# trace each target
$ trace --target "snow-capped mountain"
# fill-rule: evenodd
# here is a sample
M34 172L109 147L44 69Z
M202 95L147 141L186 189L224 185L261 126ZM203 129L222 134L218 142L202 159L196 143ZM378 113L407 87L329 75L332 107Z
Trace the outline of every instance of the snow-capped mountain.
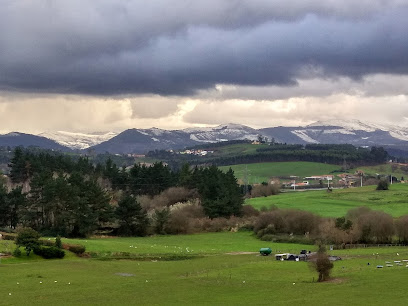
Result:
M9 147L13 147L22 146L27 147L32 146L39 147L45 149L55 150L62 151L69 151L68 148L61 145L55 141L45 137L28 134L24 133L15 132L11 132L6 134L0 135L0 146Z
M283 127L260 129L260 133L269 137L274 137L279 142L304 144L313 143L346 144L352 144L356 146L384 146L392 154L401 155L396 151L408 151L408 128L404 127L365 122L357 120L329 120L327 121L318 121L303 127Z
M230 123L228 124L220 125L216 127L212 128L204 128L188 129L184 129L183 131L190 134L190 139L199 142L209 142L207 143L232 140L243 139L248 139L253 140L258 138L259 132L255 129L239 124Z
M42 138L42 142L29 140L28 134L10 133L6 136L0 136L0 145L22 146L35 145L50 147L50 143L45 144L44 140L53 141L62 148L67 147L73 149L84 149L91 148L97 152L124 153L145 153L151 150L172 149L179 149L204 143L210 143L231 140L245 139L254 140L260 135L276 142L292 144L326 143L331 144L352 144L356 146L383 146L389 150L408 152L408 128L396 126L364 122L357 120L329 120L327 121L319 121L305 126L293 127L276 127L256 129L243 125L230 123L214 127L198 128L190 128L182 130L165 130L156 128L144 129L130 129L118 134L112 132L106 133L83 133L61 132L43 133L37 136L30 136ZM23 137L17 137L11 135L26 135Z
M38 135L46 138L51 139L62 145L72 149L86 149L92 146L96 145L100 143L108 140L116 136L118 134L113 132L101 133L78 133L63 131L58 131L54 132L45 132Z
M243 125L235 124L226 124L211 128L193 128L181 130L174 130L170 131L155 128L149 129L130 129L123 132L109 140L93 147L97 152L128 153L140 153L158 149L179 149L188 146L193 146L202 143L212 143L216 142L240 139L256 139L259 132L255 129Z

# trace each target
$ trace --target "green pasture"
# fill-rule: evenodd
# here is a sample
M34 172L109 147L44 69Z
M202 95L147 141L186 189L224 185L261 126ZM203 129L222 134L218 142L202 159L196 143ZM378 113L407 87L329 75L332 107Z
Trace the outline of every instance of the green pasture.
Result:
M178 235L180 236L168 235L145 237L115 238L87 239L65 239L64 241L68 243L79 244L86 246L87 251L100 253L117 252L127 252L136 254L153 255L175 255L179 254L188 255L199 255L220 254L236 252L254 252L265 246L287 252L298 252L298 248L310 248L310 246L289 244L277 244L269 242L264 242L257 239L252 236L252 232L241 232L237 233L224 232L220 233L205 233L190 235Z
M241 155L252 154L256 153L256 149L257 149L263 146L269 146L265 144L260 145L244 144L234 144L232 145L228 145L217 148L214 154L216 156L225 156L223 157Z
M235 176L242 182L246 174L247 176L249 184L267 182L273 177L279 177L298 176L300 181L307 176L329 174L336 170L338 170L342 167L338 165L310 162L267 162L263 163L241 164L238 165L224 166L219 167L221 170L226 171L230 168L234 169ZM408 172L402 166L396 165L392 166L397 170L393 170L391 164L382 164L380 165L359 167L348 170L348 172L352 174L361 169L367 175L375 176L376 174L387 175L392 174L399 179L402 177L408 177ZM336 175L340 173L332 173Z
M173 261L165 261L105 260L80 258L69 256L61 260L27 259L23 257L19 262L9 259L2 259L0 266L0 305L170 305L183 304L214 305L266 305L270 304L281 305L305 304L322 305L382 305L386 304L401 305L405 304L408 269L404 266L376 269L377 264L385 265L385 261L408 259L408 248L400 247L356 249L332 251L336 255L341 256L343 260L335 262L331 281L324 283L315 282L317 274L304 262L284 262L276 261L273 256L264 257L257 254L239 254L238 252L255 251L264 246L271 246L273 252L293 250L299 251L305 246L261 242L248 233L240 232L161 237L89 239L87 243L94 251L113 252L129 243L140 246L140 250L146 254L149 246L156 244L158 252L171 245L178 247L188 245L203 250L202 257L187 260ZM0 252L5 249L4 240L0 244ZM79 241L63 239L63 243ZM233 250L235 255L225 254Z
M352 173L358 170L362 170L367 175L371 175L375 176L377 174L385 175L389 175L391 174L399 179L402 177L407 177L408 179L408 171L403 167L397 164L393 164L387 163L388 164L384 164L372 166L359 167L348 171ZM395 170L392 170L394 166Z
M279 208L290 209L298 209L312 212L327 217L338 217L343 216L351 209L362 206L367 206L374 210L381 210L395 217L408 214L408 184L392 184L389 191L375 191L376 186L369 186L345 189L336 189L329 193L326 191L309 191L287 192L273 196L258 198L254 198L246 200L246 204L250 204L256 208L275 206Z
M226 171L230 168L233 170L237 179L243 180L246 173L249 184L265 182L268 182L270 178L274 177L293 176L298 176L300 181L307 176L328 174L335 170L341 169L339 165L335 165L311 162L269 162L265 163L243 164L226 166L219 167L221 170Z

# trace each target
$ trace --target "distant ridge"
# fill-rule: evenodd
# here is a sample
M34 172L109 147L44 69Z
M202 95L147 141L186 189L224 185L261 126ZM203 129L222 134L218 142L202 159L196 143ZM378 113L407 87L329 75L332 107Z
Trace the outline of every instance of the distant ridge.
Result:
M256 129L243 125L234 123L222 124L215 127L195 128L189 128L181 130L166 130L157 128L143 129L128 129L118 134L113 132L95 133L76 133L63 131L34 135L19 133L11 133L0 136L0 146L8 145L13 147L19 145L27 146L31 145L62 150L75 149L73 150L87 149L102 153L106 152L113 153L145 153L151 150L174 149L179 149L204 143L211 143L223 141L248 139L252 140L256 139L261 135L276 142L292 144L324 143L333 144L349 143L358 146L385 146L389 150L408 152L408 128L365 122L354 120L334 120L318 121L307 126L289 127L275 127Z
M6 146L15 147L20 146L27 147L32 146L39 147L45 149L57 150L62 151L70 151L70 149L60 144L53 140L49 139L45 137L28 134L16 132L12 132L0 136L0 146Z

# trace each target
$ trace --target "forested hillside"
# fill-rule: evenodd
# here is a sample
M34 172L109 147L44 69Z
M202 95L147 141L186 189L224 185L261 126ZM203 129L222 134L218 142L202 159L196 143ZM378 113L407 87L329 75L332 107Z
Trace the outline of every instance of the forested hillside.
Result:
M67 155L45 152L38 152L17 148L11 161L9 178L13 184L12 190L7 190L5 186L0 186L0 227L14 228L20 225L31 227L46 234L82 237L87 236L99 228L107 227L114 233L125 235L145 235L149 226L148 210L153 215L159 234L170 217L169 205L190 200L198 201L199 209L209 218L226 217L240 214L243 201L242 194L232 171L225 173L214 167L192 169L186 164L178 171L173 171L161 162L148 166L136 164L128 172L125 167L119 168L110 158L103 164L93 164L85 157L73 159ZM144 196L146 205L142 206L139 200L140 196ZM24 190L23 185L29 187ZM161 195L160 205L158 199Z

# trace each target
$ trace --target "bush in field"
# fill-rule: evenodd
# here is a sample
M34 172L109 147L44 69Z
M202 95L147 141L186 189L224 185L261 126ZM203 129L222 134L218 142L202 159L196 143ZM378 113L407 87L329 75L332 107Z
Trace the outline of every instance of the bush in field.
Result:
M333 264L329 259L324 246L320 246L318 251L315 257L310 262L311 267L316 270L317 273L318 271L318 282L322 282L328 280L330 276L331 271L333 267Z
M86 247L82 245L70 244L63 244L63 248L78 255L80 255L84 253L86 251Z
M152 215L153 227L153 231L158 234L180 234L184 233L195 232L195 231L191 226L191 224L195 223L195 219L199 218L203 218L205 215L202 207L199 203L198 199L194 201L190 201L183 203L178 203L167 208L160 209L156 209Z
M320 222L319 227L319 233L318 237L320 241L329 244L329 243L340 244L352 243L356 241L355 240L353 234L354 232L352 227L351 222L345 221L345 218L331 219L333 218L325 218Z
M251 197L266 197L271 195L275 195L279 193L280 191L280 189L278 185L274 184L261 184L259 185L254 185L252 188L251 193Z
M377 186L376 190L388 190L389 188L389 184L387 180L380 180L380 181Z
M266 234L287 233L287 225L286 221L283 216L282 212L279 210L272 211L263 213L262 212L259 216L255 221L254 228L254 232L260 237Z
M170 216L170 211L167 207L162 209L155 209L155 210L152 216L154 228L154 232L158 234L166 234L166 230L165 229L168 223Z
M18 247L23 246L21 247L25 247L26 255L29 256L32 250L40 245L40 240L39 242L40 235L38 232L31 228L22 228L18 230L17 235L15 242Z
M261 213L256 219L254 225L254 230L258 237L261 237L266 234L290 234L301 235L318 234L319 230L319 223L321 219L320 217L309 212L297 210L283 210L277 209L275 210Z
M171 212L168 223L166 227L166 232L170 234L186 234L191 233L192 229L191 227L191 223L190 219L185 211L181 210L176 210Z
M17 248L13 251L13 256L16 257L21 257L22 253L19 247L15 247Z
M385 213L381 211L374 211L366 207L360 207L348 211L346 218L352 221L354 226L353 227L355 236L354 238L359 241L363 243L387 243L391 242L395 231L393 219L390 215Z
M408 242L408 215L406 215L399 217L395 222L396 232L400 241L403 242Z
M322 218L312 213L306 211L296 210L283 210L285 219L287 223L288 229L289 232L297 235L314 234L318 233L318 225L321 219Z
M259 216L260 212L252 206L250 205L243 205L242 208L242 216L245 217Z
M55 242L55 247L61 249L62 249L62 244L61 237L59 236L57 236Z
M37 255L41 256L46 259L62 258L65 256L65 252L61 249L56 247L53 247L39 246L34 249L34 253Z

